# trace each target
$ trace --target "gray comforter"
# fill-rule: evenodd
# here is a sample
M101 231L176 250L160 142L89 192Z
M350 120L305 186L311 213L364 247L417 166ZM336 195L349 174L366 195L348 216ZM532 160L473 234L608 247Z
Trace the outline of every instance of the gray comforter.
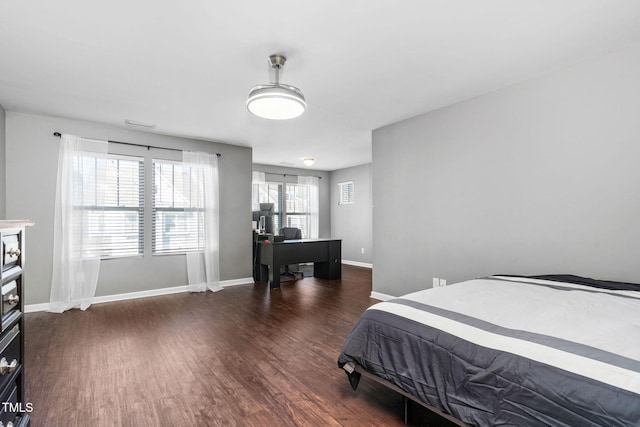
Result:
M473 425L491 425L640 426L640 290L622 290L549 280L501 276L493 276L439 288L426 290L374 305L363 314L348 337L338 360L339 366L345 368L356 362L368 371L395 384L424 402ZM351 374L352 385L357 386L357 374Z

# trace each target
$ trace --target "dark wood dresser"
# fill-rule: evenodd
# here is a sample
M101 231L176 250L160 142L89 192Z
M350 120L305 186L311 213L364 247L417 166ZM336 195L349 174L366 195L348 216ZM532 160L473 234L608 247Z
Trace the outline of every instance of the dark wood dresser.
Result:
M24 356L23 311L24 303L23 299L25 250L25 228L33 224L29 221L0 221L0 240L2 246L0 252L0 282L2 293L2 300L0 304L0 427L22 427L30 425L29 412L34 409L31 404L24 401L24 373L23 364Z

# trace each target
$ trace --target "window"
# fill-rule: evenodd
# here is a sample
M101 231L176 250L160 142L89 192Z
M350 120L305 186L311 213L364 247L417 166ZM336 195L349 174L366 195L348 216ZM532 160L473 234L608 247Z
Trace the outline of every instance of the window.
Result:
M298 176L298 183L270 181L266 183L264 173L261 179L254 176L252 196L252 203L254 214L254 221L256 221L255 213L259 211L261 203L270 203L274 205L273 226L274 234L278 234L281 227L293 227L301 229L303 238L318 238L318 205L319 201L318 188L318 177L310 177ZM260 173L254 171L254 175Z
M183 253L189 251L203 250L205 245L204 228L204 211L203 170L194 167L184 166L178 162L153 160L153 185L152 250L153 254Z
M313 202L313 198L318 198L318 192L313 190L313 186L308 184L301 184L278 182L254 182L252 196L252 200L253 212L260 211L260 203L272 203L274 208L273 223L273 233L277 235L282 227L293 227L301 229L303 238L309 238L314 234L312 230L314 227ZM254 212L254 221L257 219Z
M143 251L144 207L144 168L143 159L133 157L109 155L105 157L101 156L73 156L73 172L77 179L78 185L73 185L73 225L88 230L85 234L89 241L85 248L86 255L99 255L104 258L141 255ZM105 177L98 179L98 175Z
M287 227L301 228L303 237L310 237L310 206L309 187L305 185L293 184L286 184L286 219Z
M263 183L257 183L253 184L253 192L252 211L260 211L260 204L265 203L272 203L274 207L274 214L272 218L273 224L273 230L276 234L282 227L283 221L283 208L282 204L283 196L282 191L283 187L282 183L267 182ZM259 219L258 217L253 220Z
M339 205L346 204L352 204L354 201L354 185L353 181L338 183L339 189Z

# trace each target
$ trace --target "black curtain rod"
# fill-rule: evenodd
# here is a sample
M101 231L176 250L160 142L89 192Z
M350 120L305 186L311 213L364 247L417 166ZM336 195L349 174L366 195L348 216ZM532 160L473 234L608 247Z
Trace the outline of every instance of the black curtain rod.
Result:
M274 175L280 175L285 177L290 176L298 177L303 176L308 176L315 177L319 179L323 179L322 178L321 176L310 175L306 175L288 174L276 173L268 172L264 172L265 174Z
M173 148L168 148L149 145L140 144L125 142L109 140L106 142L132 146L146 147L149 151L151 148L158 149L174 151L180 151L182 152L184 150ZM53 135L60 138L63 135L59 132L54 132ZM217 158L218 157L222 157L220 153L216 153Z

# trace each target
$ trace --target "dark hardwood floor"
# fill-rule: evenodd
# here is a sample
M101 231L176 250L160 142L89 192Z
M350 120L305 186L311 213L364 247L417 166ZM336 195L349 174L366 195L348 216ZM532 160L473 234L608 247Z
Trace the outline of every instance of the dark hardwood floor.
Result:
M26 313L25 336L26 401L33 403L32 426L298 426L403 426L402 398L378 384L363 379L356 393L351 389L344 372L337 367L337 358L344 340L361 313L376 301L369 298L371 290L371 270L343 265L342 281L327 281L308 277L298 281L283 283L281 289L270 290L266 284L240 285L215 293L191 294L187 293L95 305L85 312L74 310L62 314ZM413 405L413 425L440 425L418 406Z

